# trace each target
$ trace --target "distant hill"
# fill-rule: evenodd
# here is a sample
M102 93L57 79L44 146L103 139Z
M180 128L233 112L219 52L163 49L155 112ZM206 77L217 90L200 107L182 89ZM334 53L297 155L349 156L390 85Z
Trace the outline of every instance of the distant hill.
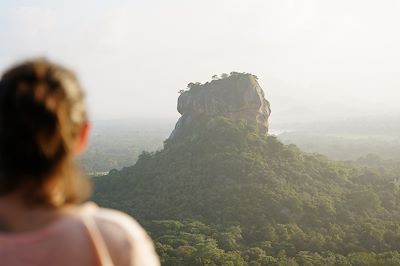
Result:
M109 175L95 178L96 191L93 199L103 206L116 208L127 212L139 220L151 233L164 265L399 265L400 259L400 192L400 167L392 161L383 161L373 156L367 157L356 164L332 161L323 156L304 153L293 145L285 145L272 136L266 136L252 119L235 119L217 114L203 113L197 115L177 134L165 141L163 150L155 152L143 152L135 165L119 170L112 170ZM206 85L199 85L198 90L204 89ZM225 77L219 81L222 87L224 82ZM249 93L244 88L242 93Z

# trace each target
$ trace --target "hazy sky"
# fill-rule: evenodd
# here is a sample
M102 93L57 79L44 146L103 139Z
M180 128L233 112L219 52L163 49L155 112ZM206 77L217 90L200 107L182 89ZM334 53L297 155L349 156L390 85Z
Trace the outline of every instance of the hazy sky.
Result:
M43 55L66 64L77 71L87 91L91 114L95 119L118 117L177 117L176 107L177 91L185 88L187 83L194 81L207 82L213 74L235 71L253 73L258 76L268 98L272 102L273 122L291 115L293 119L325 115L342 117L367 115L371 114L400 113L400 1L392 0L274 0L200 0L196 1L184 0L101 1L97 0L40 1L0 0L0 69L3 70L16 60Z

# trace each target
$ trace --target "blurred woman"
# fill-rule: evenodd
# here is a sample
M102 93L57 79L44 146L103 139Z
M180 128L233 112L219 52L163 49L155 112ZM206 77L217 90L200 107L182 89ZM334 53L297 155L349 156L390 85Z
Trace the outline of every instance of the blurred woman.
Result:
M74 74L63 67L42 59L37 59L20 64L5 72L0 80L0 265L50 265L54 266L75 265L133 265L138 266L159 265L159 261L150 239L138 223L127 215L114 210L99 208L93 202L82 203L90 194L90 182L75 169L74 158L84 150L88 139L89 126L84 101L84 94Z

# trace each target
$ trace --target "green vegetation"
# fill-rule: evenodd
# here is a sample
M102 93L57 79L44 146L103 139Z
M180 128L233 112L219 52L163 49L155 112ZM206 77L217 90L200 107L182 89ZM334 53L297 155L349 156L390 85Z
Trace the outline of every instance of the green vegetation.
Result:
M369 154L376 154L385 159L391 159L400 161L400 138L398 132L386 132L387 136L380 132L375 135L363 135L359 132L345 134L340 132L334 133L315 132L305 131L294 131L292 132L286 132L279 135L278 138L286 144L295 144L304 151L323 154L331 158L338 160L356 160Z
M223 80L225 83L227 79L235 80L235 81L239 78L247 76L250 76L258 80L257 76L253 74L244 72L236 72L234 71L229 73L231 74L223 73L219 76L218 75L214 75L211 77L212 81L211 82L207 82L203 84L199 82L194 82L196 83L191 82L188 84L186 89L184 90L179 90L177 93L182 94L189 91L193 92L194 91L198 91L202 90L204 85L208 85L210 83L214 83L212 82ZM218 86L221 86L221 82L217 82ZM231 85L233 84L228 84Z
M333 121L329 120L310 123L284 124L277 125L282 129L288 128L292 129L278 135L279 140L287 144L294 144L302 150L307 152L318 153L325 155L336 160L356 160L369 154L375 154L384 159L390 159L400 161L400 121L399 116L379 116L375 117L367 117L351 118Z
M88 149L80 159L79 162L86 173L93 176L100 175L113 169L120 169L127 166L133 165L143 150L152 151L161 149L163 141L170 131L173 126L173 120L154 120L126 119L124 120L102 121L95 121L91 136L91 140Z
M227 119L202 117L196 120L192 127L164 143L164 149L156 152L145 152L140 155L136 164L118 171L113 169L108 176L97 177L94 200L103 206L120 209L137 218L151 233L164 265L400 265L400 167L396 162L371 156L360 159L357 163L332 161L321 155L303 153L295 145L285 145L272 136L260 136L255 128L242 121L231 121Z

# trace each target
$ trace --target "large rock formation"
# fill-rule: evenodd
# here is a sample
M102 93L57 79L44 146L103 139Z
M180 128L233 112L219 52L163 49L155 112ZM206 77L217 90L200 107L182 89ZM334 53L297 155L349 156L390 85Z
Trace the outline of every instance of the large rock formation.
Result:
M172 133L170 139L172 139L181 132L195 120L198 115L205 115L211 117L221 116L236 120L242 119L256 126L261 134L267 134L269 125L268 120L271 111L270 104L265 98L264 93L257 81L257 77L251 74L232 72L231 75L202 84L198 83L189 83L188 90L182 91L178 99L178 112L182 115L176 124L175 129Z

